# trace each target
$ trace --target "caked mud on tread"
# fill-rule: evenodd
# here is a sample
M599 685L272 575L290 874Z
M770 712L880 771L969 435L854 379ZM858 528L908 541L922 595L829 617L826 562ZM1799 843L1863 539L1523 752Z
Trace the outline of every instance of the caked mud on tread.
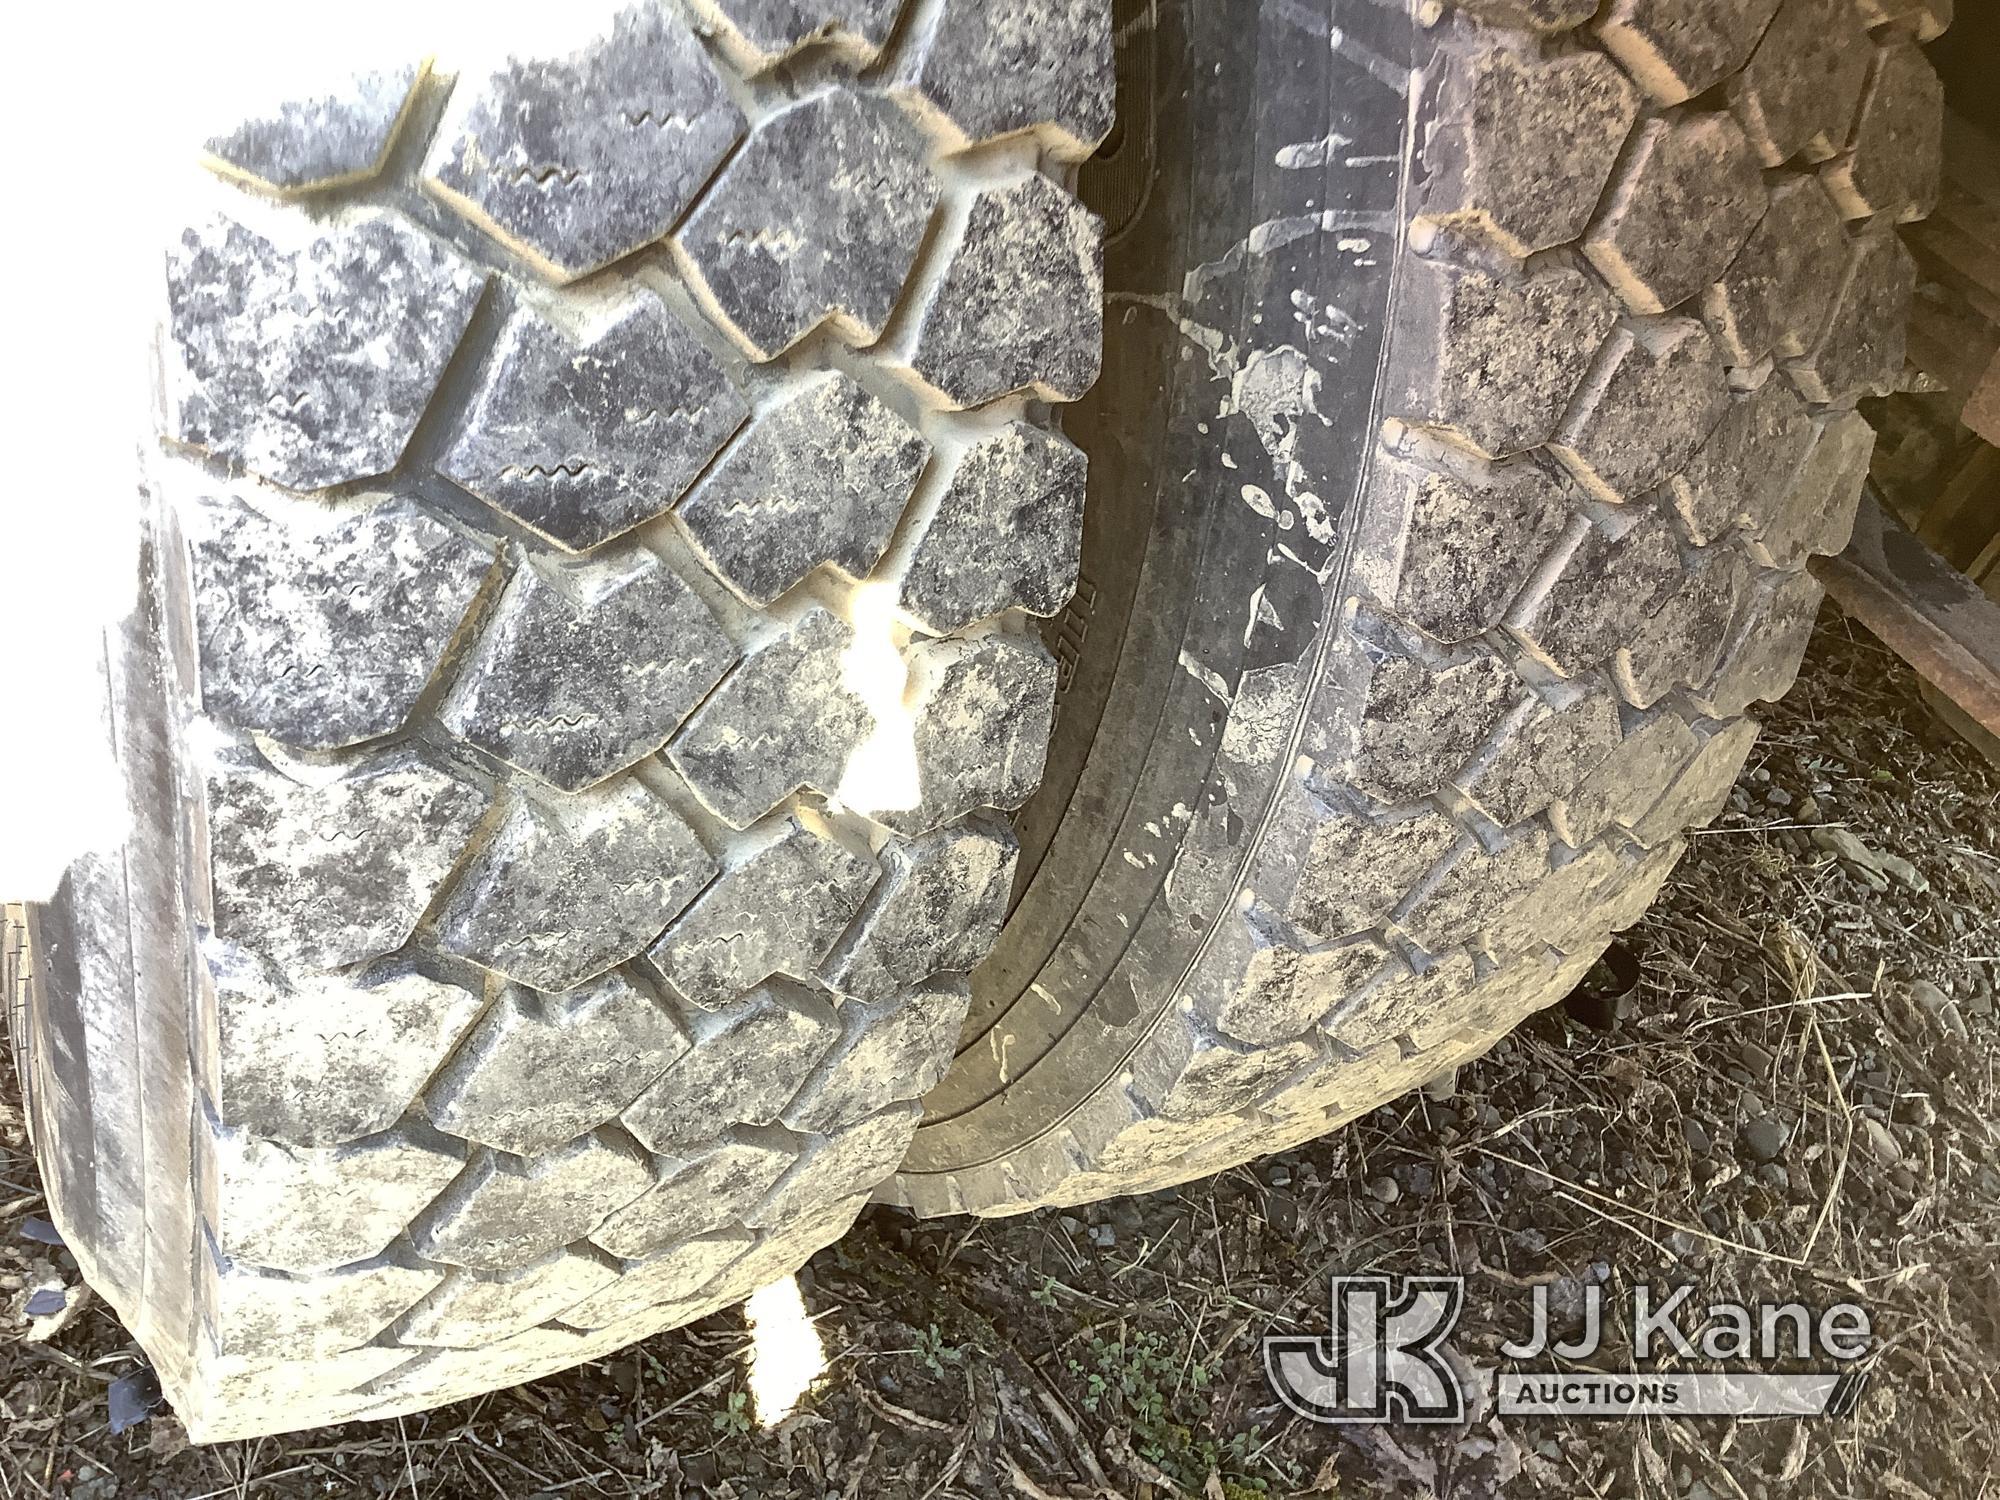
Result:
M1110 125L1110 18L1095 0L813 2L636 0L570 49L457 72L408 64L305 95L206 144L225 180L167 255L162 454L150 467L143 610L113 646L111 726L143 813L130 849L79 868L39 917L30 1088L56 1212L89 1274L144 1342L193 1437L206 1441L415 1409L548 1372L730 1304L835 1238L900 1158L967 1005L964 979L1003 918L1016 844L1003 821L1040 775L1055 673L1029 618L1061 607L1073 583L1085 464L1047 416L1095 378L1102 306L1099 227L1061 185Z
M1215 799L1194 808L1178 852L1153 842L1126 859L1178 860L1164 887L1165 913L1208 930L1185 972L1158 974L1159 994L1086 1085L1052 1065L957 1090L919 1133L889 1196L923 1213L1002 1213L1166 1186L1302 1142L1468 1059L1579 980L1615 930L1638 919L1678 858L1684 831L1715 816L1756 735L1745 709L1790 687L1821 595L1804 564L1845 544L1873 442L1853 403L1899 383L1913 268L1894 225L1926 213L1937 190L1938 84L1914 42L1939 30L1935 6L1834 0L1463 0L1331 35L1345 100L1381 88L1403 139L1402 216L1386 244L1355 228L1346 282L1292 291L1305 331L1237 326L1194 304L1217 262L1165 300L1184 335L1234 359L1239 399L1251 365L1285 356L1317 383L1352 347L1312 364L1315 308L1366 295L1363 255L1395 254L1386 360L1344 556L1324 571L1318 650L1210 684L1224 705ZM1337 116L1325 138L1284 149L1324 173L1319 202L1352 201L1326 142L1357 153ZM1236 253L1281 255L1300 232L1338 232L1331 214L1263 225ZM1009 1100L1049 1121L1029 1138L977 1123ZM1007 1055L1007 1012L959 1060ZM1342 507L1295 491L1280 526ZM1231 889L1201 872L1235 861Z

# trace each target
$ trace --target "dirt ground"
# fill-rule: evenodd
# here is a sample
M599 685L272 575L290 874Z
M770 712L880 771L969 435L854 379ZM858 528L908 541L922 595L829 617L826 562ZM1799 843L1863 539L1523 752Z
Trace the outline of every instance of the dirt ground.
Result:
M792 1416L765 1432L752 1421L742 1317L729 1312L570 1374L392 1424L355 1424L257 1442L189 1450L169 1414L112 1436L106 1392L139 1358L101 1304L90 1303L50 1339L25 1341L30 1286L76 1275L65 1254L17 1235L42 1206L15 1110L0 1125L0 1497L392 1496L1148 1496L1755 1497L2000 1496L2000 1020L2000 773L1932 722L1905 667L1829 613L1795 694L1775 711L1729 810L1695 845L1656 912L1628 937L1644 980L1618 1017L1560 1008L1541 1015L1450 1085L1406 1098L1333 1137L1190 1188L1066 1214L924 1224L875 1209L801 1277L832 1363ZM1865 1394L1850 1417L1803 1422L1474 1420L1456 1429L1323 1428L1291 1415L1264 1381L1259 1341L1268 1333L1324 1332L1329 1272L1465 1273L1471 1281L1454 1351L1476 1362L1525 1329L1531 1286L1573 1312L1587 1283L1696 1282L1707 1296L1865 1303L1879 1349Z

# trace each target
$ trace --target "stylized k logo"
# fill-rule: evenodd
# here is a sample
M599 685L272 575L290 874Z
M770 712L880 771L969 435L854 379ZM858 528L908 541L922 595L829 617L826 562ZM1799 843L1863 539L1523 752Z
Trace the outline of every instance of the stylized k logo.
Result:
M1462 1277L1400 1277L1400 1287L1389 1277L1333 1277L1329 1337L1275 1336L1264 1340L1266 1372L1271 1385L1288 1407L1313 1421L1328 1423L1456 1423L1464 1420L1465 1398L1456 1374L1437 1351L1461 1315L1464 1291Z

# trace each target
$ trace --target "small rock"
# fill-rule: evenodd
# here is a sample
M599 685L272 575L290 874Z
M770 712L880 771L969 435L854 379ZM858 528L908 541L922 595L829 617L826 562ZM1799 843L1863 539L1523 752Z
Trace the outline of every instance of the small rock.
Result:
M1812 841L1821 848L1835 855L1852 868L1856 875L1877 892L1886 891L1889 886L1886 861L1893 858L1874 849L1848 829L1828 826L1815 828L1811 833ZM1915 875L1914 868L1900 861Z
M1384 1204L1394 1204L1401 1195L1401 1190L1393 1178L1383 1177L1372 1182L1367 1186L1367 1191L1371 1197Z
M1770 805L1778 807L1788 807L1793 800L1790 794L1781 788L1773 786L1765 794L1765 801Z
M1806 794L1799 801L1796 811L1796 820L1802 823L1817 821L1820 817L1822 810L1816 798L1810 794Z
M1886 1125L1873 1118L1864 1118L1863 1127L1869 1146L1879 1160L1886 1165L1895 1165L1901 1161L1901 1150L1892 1133Z
M1115 1247L1117 1243L1117 1234L1113 1227L1107 1224L1092 1226L1089 1232L1090 1242L1096 1247L1106 1249Z
M1433 1102L1446 1102L1453 1098L1457 1090L1459 1071L1455 1068L1431 1080L1422 1087L1426 1098Z
M1058 1227L1066 1233L1073 1235L1081 1231L1085 1227L1082 1221L1070 1215L1060 1215L1057 1220Z
M1927 1130L1936 1124L1938 1117L1937 1111L1929 1098L1923 1095L1916 1095L1901 1102L1897 1110L1899 1121Z
M1754 1161L1764 1163L1775 1161L1783 1152L1788 1134L1782 1123L1772 1116L1763 1115L1745 1122L1739 1132L1740 1143Z
M1916 894L1926 894L1929 889L1928 879L1909 861L1893 854L1879 853L1877 857L1880 866L1886 873Z
M1682 1131L1691 1155L1697 1158L1704 1158L1711 1152L1713 1143L1706 1129L1696 1120L1684 1117L1682 1121Z
M1745 1066L1755 1078L1768 1078L1774 1069L1776 1060L1772 1053L1758 1043L1747 1039L1738 1044L1737 1051Z
M1274 1165L1268 1170L1266 1177L1267 1183L1273 1187L1284 1187L1289 1185L1292 1179L1291 1171L1285 1165Z
M1918 1006L1961 1041L1969 1040L1969 1031L1957 1005L1941 988L1929 981L1920 979L1912 982L1908 987L1909 996ZM1976 1006L1976 1000L1971 1007L1975 1014L1984 1014Z

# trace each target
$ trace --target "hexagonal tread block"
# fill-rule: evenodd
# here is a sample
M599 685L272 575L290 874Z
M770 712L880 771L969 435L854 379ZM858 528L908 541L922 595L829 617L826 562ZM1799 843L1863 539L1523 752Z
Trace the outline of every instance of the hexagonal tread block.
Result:
M1011 893L1019 843L1006 823L977 816L909 841L892 839L880 851L884 875L844 938L820 968L821 977L836 991L865 1000L884 1000L936 974L969 972L984 957L999 933Z
M1780 0L1614 0L1593 26L1599 40L1658 102L1665 105L1681 104L1715 85L1743 65L1775 13Z
M1437 959L1420 971L1399 962L1325 1019L1324 1032L1340 1047L1356 1054L1386 1048L1400 1053L1399 1039L1438 1029L1441 1018L1465 1013L1468 995L1482 990L1472 955L1460 952ZM1338 1107L1352 1084L1337 1067L1324 1083L1314 1076L1272 1102L1271 1108L1288 1113L1296 1109Z
M1413 426L1427 428L1488 458L1501 457L1539 446L1549 439L1618 319L1616 302L1590 277L1568 268L1549 269L1505 282L1476 271L1455 272L1420 260L1411 260L1404 323L1411 345L1401 385L1390 389L1384 409Z
M424 1140L396 1131L338 1147L298 1149L229 1130L213 1134L219 1216L216 1232L222 1252L233 1261L298 1274L316 1274L379 1255L466 1165L462 1149L454 1143Z
M1689 828L1707 825L1720 813L1754 743L1759 728L1753 720L1741 719L1704 737L1701 744L1669 788L1631 828L1632 836L1644 847L1666 845Z
M1863 397L1885 395L1900 384L1905 358L1909 310L1917 279L1916 263L1898 235L1885 229L1867 233L1855 242L1828 321L1816 344L1786 370L1809 401L1843 406Z
M955 407L974 407L1020 391L1054 402L1078 400L1095 382L1100 370L1103 329L1103 224L1096 214L1038 172L1017 183L976 194L963 234L921 315L911 364L917 373Z
M287 746L313 750L342 748L393 732L404 724L494 564L496 549L426 515L405 499L391 499L366 511L341 513L333 524L305 527L274 520L238 500L214 497L182 512L187 527L204 712L230 725L264 734Z
M744 1222L754 1228L784 1229L793 1222L855 1195L871 1191L893 1172L908 1150L920 1113L918 1105L899 1104L863 1121L827 1135L811 1138L794 1164L759 1205L744 1216Z
M1631 307L1642 313L1663 313L1697 296L1729 267L1766 211L1768 201L1759 167L1736 123L1724 115L1698 115L1676 122L1655 120L1643 127L1609 203L1582 245L1582 250Z
M1681 581L1650 614L1641 619L1611 658L1612 673L1622 696L1636 708L1649 708L1678 686L1694 687L1707 681L1715 669L1750 581L1747 559L1733 549L1716 549L1700 555Z
M1187 992L1194 1013L1203 1017L1225 1038L1258 1047L1284 1042L1309 1032L1331 1009L1377 972L1389 958L1386 949L1370 937L1317 946L1260 906L1225 919L1196 963Z
M397 1332L397 1341L409 1345L452 1348L481 1348L558 1317L564 1310L610 1285L619 1276L616 1268L597 1256L558 1249L553 1254L517 1269L488 1274L459 1268L451 1272L439 1287L412 1310Z
M1609 848L1601 845L1568 859L1517 895L1502 911L1487 920L1479 938L1482 946L1503 965L1550 947L1572 954L1643 914L1644 903L1628 917L1625 912L1626 892L1635 872L1647 867L1652 856L1629 861ZM1657 883L1644 894L1648 903Z
M1112 18L1107 6L1072 1L1033 10L987 4L980 0L947 0L912 81L899 89L903 98L953 150L1032 130L1057 160L1080 161L1094 151L1113 125L1114 85Z
M699 17L713 30L716 41L732 64L748 75L767 72L806 48L827 48L851 67L862 68L877 59L905 0L689 0Z
M699 708L667 750L669 758L705 806L735 829L747 827L793 792L807 786L830 796L838 787L850 757L874 728L874 719L864 701L847 686L842 663L854 638L851 628L827 611L815 605L783 632L751 652Z
M1568 792L1618 746L1620 738L1620 718L1615 697L1601 686L1587 682L1581 694L1559 707L1536 697L1504 725L1490 753L1479 757L1474 769L1454 782L1465 796L1499 827L1512 827L1539 813Z
M555 281L566 283L666 235L743 132L745 121L693 35L667 6L638 2L616 13L607 32L593 35L565 54L509 58L485 77L459 80L424 165L424 185ZM597 30L596 15L578 18Z
M1549 807L1550 824L1564 844L1580 849L1593 842L1614 824L1628 828L1638 822L1694 754L1700 741L1678 713L1663 709L1626 736L1610 754Z
M1533 657L1562 676L1574 676L1606 662L1681 585L1686 574L1669 524L1654 512L1641 511L1632 525L1615 539L1595 528L1586 529L1546 589L1524 598L1509 617L1507 630Z
M614 1214L593 1232L593 1242L621 1258L637 1259L666 1250L679 1242L739 1224L797 1158L797 1146L777 1132L733 1132L698 1150L676 1154L658 1185ZM701 1101L690 1098L687 1110L698 1110ZM755 1063L746 1058L739 1065L754 1069Z
M1445 644L1457 644L1494 627L1571 516L1562 485L1533 460L1516 459L1497 464L1474 478L1441 472L1379 469L1396 496L1387 503L1399 512L1389 524L1399 529L1401 564L1387 606L1392 613Z
M584 1333L560 1325L542 1325L477 1348L428 1347L414 1354L407 1348L401 1350L404 1362L386 1375L367 1383L356 1400L366 1403L358 1414L372 1420L488 1394L495 1390L556 1373L610 1353L629 1340L616 1333Z
M649 1149L675 1156L712 1138L722 1126L771 1124L840 1034L840 1022L823 996L777 979L722 1009L690 1011L688 1026L695 1042L690 1051L624 1111L624 1125Z
M1637 499L1686 467L1726 412L1730 394L1716 347L1701 323L1688 319L1661 319L1627 324L1616 331L1549 447L1591 495L1617 505Z
M278 1276L236 1264L218 1265L212 1255L202 1255L196 1273L216 1352L224 1363L262 1358L288 1361L331 1357L368 1344L442 1280L442 1272L381 1258L320 1275Z
M1036 636L991 633L971 641L947 639L917 645L908 652L913 749L917 781L902 800L908 805L875 810L876 820L906 837L922 833L981 807L1009 811L1023 804L1039 784L1052 726L1057 675L1055 660Z
M1703 295L1702 312L1730 365L1755 366L1770 353L1798 357L1816 340L1828 317L1849 252L1849 241L1834 206L1815 178L1803 177L1778 184L1770 193L1768 210L1728 269Z
M931 451L928 443L889 408L842 373L826 372L814 377L759 418L680 504L677 512L704 561L743 598L764 606L823 564L853 580L865 576L880 558Z
M413 748L401 747L355 758L323 783L293 780L248 751L229 747L217 753L205 775L214 932L297 974L343 967L382 955L405 942L480 822L488 796L437 767Z
M1790 486L1746 539L1752 554L1767 567L1791 570L1801 567L1810 555L1834 555L1846 547L1867 477L1875 441L1875 430L1858 412L1848 411L1822 416L1812 426L1812 447Z
M344 1420L370 1408L375 1400L363 1389L413 1359L410 1350L380 1345L367 1345L310 1359L205 1360L194 1367L196 1409L210 1414L195 1425L202 1442L262 1436L274 1419L304 1426L322 1420L321 1413L331 1413L330 1420Z
M1544 60L1491 48L1453 66L1446 72L1425 157L1432 170L1422 185L1418 222L1476 237L1517 259L1577 239L1595 210L1639 109L1639 94L1608 59L1586 52Z
M445 904L438 923L441 946L522 983L546 991L566 991L636 955L715 873L716 864L686 824L638 782L626 779L553 803L522 797L515 801L488 842L474 854Z
M1723 416L1684 470L1669 482L1668 490L1693 542L1703 546L1736 526L1757 526L1766 511L1787 494L1812 442L1815 430L1807 409L1785 380L1769 379L1753 392L1733 395Z
M654 1310L689 1301L749 1251L754 1241L750 1233L732 1228L681 1243L663 1254L625 1266L618 1280L590 1298L564 1311L564 1323L584 1329L611 1328L640 1318Z
M1692 701L1707 715L1720 719L1735 718L1757 701L1775 702L1794 684L1825 590L1808 572L1766 575L1739 614L1737 626L1713 682L1689 694Z
M1591 19L1602 0L1450 0L1451 6L1493 26L1522 28L1541 33L1553 33L1572 29Z
M569 793L592 785L658 750L736 661L736 648L694 591L652 553L640 551L595 562L531 559L512 577L438 711L441 720L457 736Z
M621 299L582 331L573 334L523 304L504 323L457 434L438 464L438 472L566 550L585 551L664 512L749 414L749 406L729 382L720 364L649 291Z
M845 1027L843 1039L780 1117L789 1130L825 1134L840 1130L880 1108L885 1100L918 1099L940 1080L950 1064L970 1002L970 987L961 977L951 976L929 980L909 993L878 1003L854 1001L840 1007Z
M1416 802L1437 790L1460 769L1524 691L1518 678L1501 659L1483 651L1437 664L1395 656L1378 662L1369 676L1361 705L1358 735L1351 753L1327 757L1326 772L1373 801L1390 806Z
M1762 164L1774 168L1801 154L1813 161L1825 160L1846 144L1874 52L1851 0L1783 0L1747 65L1724 83L1727 96Z
M1474 938L1521 894L1536 885L1548 874L1550 838L1537 824L1515 832L1500 848L1492 850L1468 838L1454 853L1441 879L1398 920L1399 927L1427 953L1441 954Z
M285 1144L309 1147L337 1145L387 1129L398 1119L480 1009L484 999L475 977L448 975L433 963L391 957L342 973L285 977L252 953L213 939L202 949L215 1000L220 1075L211 1086L211 1102L221 1122Z
M651 1187L655 1179L651 1164L627 1143L587 1134L557 1151L529 1160L481 1152L411 1233L418 1254L435 1261L479 1270L508 1272L586 1237L605 1219Z
M900 297L940 193L916 132L889 100L836 87L766 117L674 237L700 287L719 311L725 324L757 360L774 358L825 321L848 343L873 343Z
M1898 222L1911 222L1928 216L1937 205L1942 175L1943 84L1920 48L1908 43L1878 49L1848 150L1822 169L1822 180L1845 216L1853 220L1882 214Z
M1318 939L1335 939L1377 927L1464 834L1459 824L1427 806L1415 814L1375 822L1348 817L1327 817L1316 824L1284 916L1302 932Z
M167 258L168 319L163 353L167 436L294 490L314 490L386 473L400 457L480 298L487 277L426 235L385 214L357 212L294 227L299 238L281 245L239 223L219 218L184 231Z
M788 1224L758 1231L754 1246L707 1287L694 1307L713 1310L739 1300L804 1264L821 1249L842 1238L869 1199L868 1193L857 1193L845 1198L812 1206Z
M419 82L428 71L428 61L347 75L315 93L277 100L227 133L210 139L204 147L208 165L219 173L287 196L370 179L380 171Z
M1022 422L1015 422L981 437L965 451L934 511L917 526L910 558L900 583L898 601L903 611L925 631L941 636L1012 607L1043 617L1057 613L1074 593L1081 546L1082 517L1088 462L1082 451L1060 436Z
M434 1124L450 1134L522 1157L548 1151L610 1120L688 1049L687 1035L659 1003L614 971L565 994L543 994L510 985L426 1092L425 1112Z
M1191 1025L1154 1027L1128 1060L1126 1094L1145 1111L1172 1121L1209 1122L1252 1108L1313 1062L1320 1050L1316 1039L1298 1039L1267 1047L1245 1048Z
M722 1006L774 974L807 980L850 922L879 875L879 868L866 851L849 849L815 813L803 808L760 829L731 853L731 866L652 944L647 956L683 998L701 1007Z

